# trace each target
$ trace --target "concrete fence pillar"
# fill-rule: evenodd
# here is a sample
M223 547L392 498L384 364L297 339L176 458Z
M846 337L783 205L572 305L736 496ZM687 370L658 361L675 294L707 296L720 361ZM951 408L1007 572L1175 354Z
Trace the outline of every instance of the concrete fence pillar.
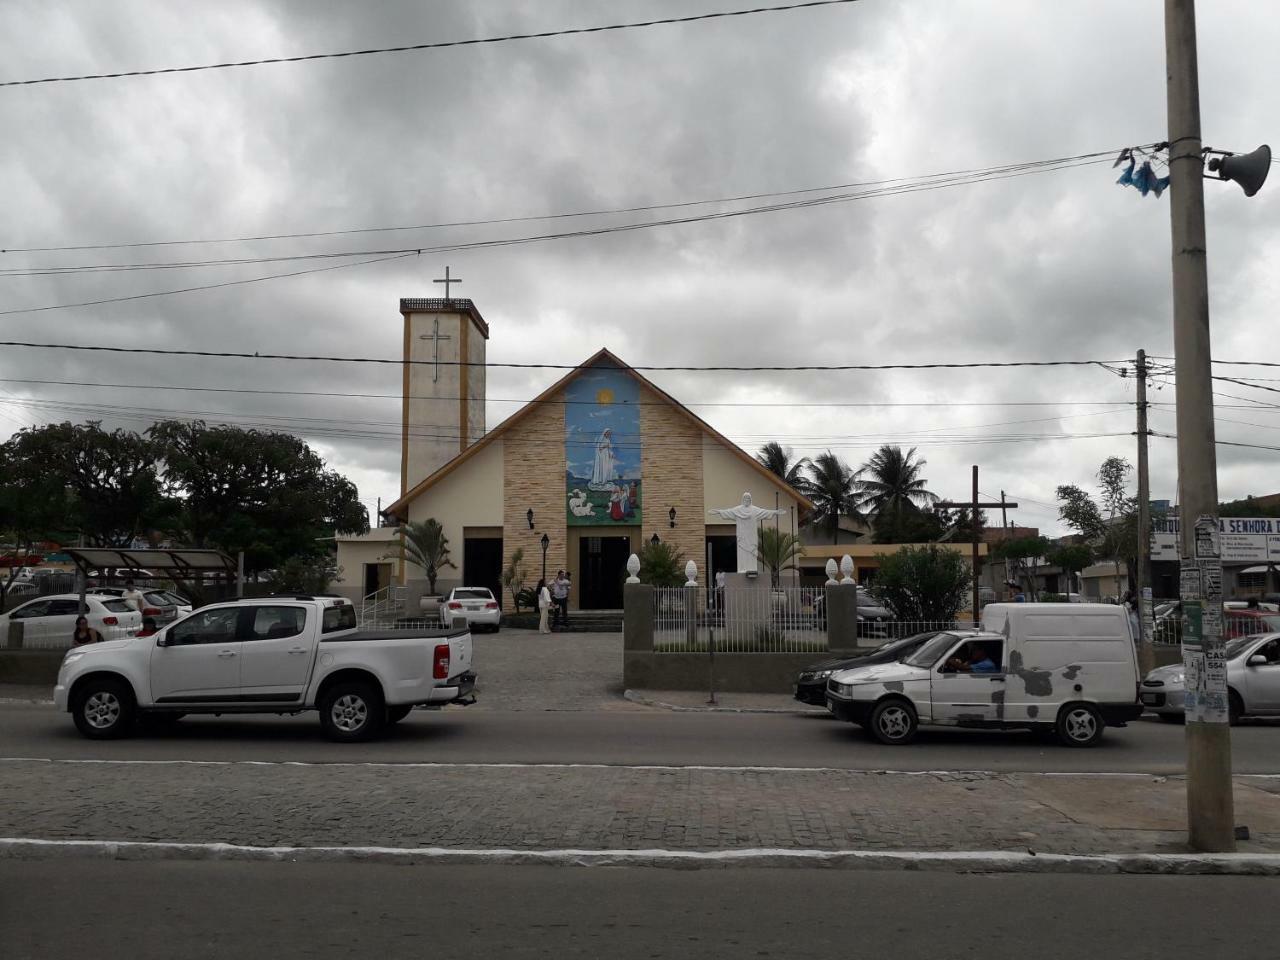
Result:
M654 643L653 587L647 584L637 583L625 583L624 588L624 614L623 618L624 650L653 652Z
M841 585L830 585L825 588L825 599L827 626L828 647L835 650L850 649L858 646L857 621L857 590Z
M683 589L685 632L685 638L686 646L693 648L697 641L698 613L698 587L686 585Z

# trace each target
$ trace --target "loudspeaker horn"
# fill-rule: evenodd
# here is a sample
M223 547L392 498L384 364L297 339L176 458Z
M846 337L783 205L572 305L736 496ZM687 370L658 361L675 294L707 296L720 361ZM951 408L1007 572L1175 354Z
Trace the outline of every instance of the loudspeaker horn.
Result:
M1217 173L1219 179L1233 181L1239 184L1247 197L1252 197L1261 189L1269 174L1272 162L1271 148L1265 144L1247 154L1226 156L1212 159L1209 164L1209 169Z

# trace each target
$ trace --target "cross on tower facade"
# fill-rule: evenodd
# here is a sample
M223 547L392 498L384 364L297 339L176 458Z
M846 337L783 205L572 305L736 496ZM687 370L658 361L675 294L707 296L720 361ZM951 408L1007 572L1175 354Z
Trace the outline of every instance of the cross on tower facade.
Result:
M439 317L433 318L433 331L430 335L424 334L419 337L420 339L433 341L434 345L433 376L433 382L438 382L439 362L439 346L441 340L448 340L452 339L450 335L440 333L439 328Z
M462 282L460 278L452 278L450 275L450 268L446 265L445 273L445 277L441 279L434 279L432 283L443 284L445 289L445 300L451 300L450 289L451 284Z

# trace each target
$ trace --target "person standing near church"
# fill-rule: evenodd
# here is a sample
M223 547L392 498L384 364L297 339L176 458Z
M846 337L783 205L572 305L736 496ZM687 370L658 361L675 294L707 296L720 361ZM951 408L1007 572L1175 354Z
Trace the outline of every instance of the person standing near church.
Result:
M566 578L565 570L558 570L554 581L551 586L551 594L554 605L552 623L552 630L558 624L562 630L567 628L567 607L569 592L569 582Z
M539 633L544 634L550 634L548 619L551 605L551 595L544 577L538 581L536 592L539 612Z

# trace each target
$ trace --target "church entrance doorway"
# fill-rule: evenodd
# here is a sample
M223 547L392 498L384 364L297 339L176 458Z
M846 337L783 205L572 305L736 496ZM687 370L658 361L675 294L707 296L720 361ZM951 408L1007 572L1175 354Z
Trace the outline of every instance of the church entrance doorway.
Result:
M499 607L503 607L503 590L501 580L503 560L503 541L501 537L476 537L464 535L462 574L463 586L487 587L499 601Z
M623 606L623 586L626 576L626 563L632 551L630 536L583 536L579 541L579 565L580 575L578 605L582 610L620 610Z

